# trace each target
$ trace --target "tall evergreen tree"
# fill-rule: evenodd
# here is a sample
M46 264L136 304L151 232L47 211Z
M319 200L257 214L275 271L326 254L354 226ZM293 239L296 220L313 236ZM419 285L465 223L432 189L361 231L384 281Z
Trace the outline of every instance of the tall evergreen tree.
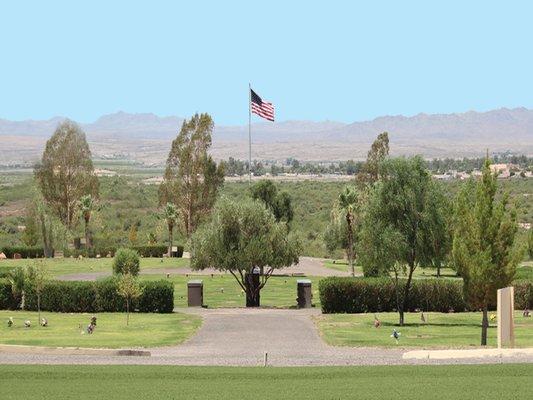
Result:
M160 204L172 203L176 205L183 222L184 233L188 237L195 231L201 220L209 214L215 202L220 188L224 180L224 170L222 165L217 165L208 153L212 141L213 121L208 114L196 114L189 120L184 121L181 130L172 144L168 157L163 182L160 187L159 196Z
M98 197L98 180L95 174L91 158L91 153L83 131L76 123L66 120L59 125L52 136L47 142L41 161L34 169L34 174L43 197L46 202L68 229L73 227L76 205L83 195L90 194L94 197Z
M455 204L454 229L452 253L454 265L459 275L463 277L465 296L472 306L482 310L482 322L481 345L487 345L488 313L488 307L496 298L497 289L508 286L514 278L517 266L522 256L522 249L518 246L516 238L518 229L515 209L509 206L509 194L504 194L501 200L496 201L497 187L497 175L490 172L490 161L486 159L481 180L475 185L472 181L463 186L457 197Z

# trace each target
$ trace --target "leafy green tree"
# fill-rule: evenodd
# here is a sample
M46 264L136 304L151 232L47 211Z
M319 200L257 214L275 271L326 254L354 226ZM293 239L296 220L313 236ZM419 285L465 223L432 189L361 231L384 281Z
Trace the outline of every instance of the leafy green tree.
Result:
M46 264L42 261L38 261L33 265L28 265L26 272L26 284L30 285L33 289L37 297L38 319L40 326L41 324L41 299L44 288L49 278L48 276L48 272L46 268Z
M163 182L160 187L159 194L160 205L171 203L175 204L183 221L184 234L188 237L195 231L201 220L208 216L215 202L220 188L224 181L224 169L222 164L218 166L208 153L212 140L213 121L208 114L196 114L188 121L184 121L180 132L172 144L168 157Z
M113 261L113 272L116 274L129 274L134 276L138 275L140 268L140 261L139 254L134 250L126 248L121 248L116 251Z
M21 238L23 242L26 246L33 247L38 243L39 239L39 233L37 215L37 211L34 203L32 201L28 206L26 210L25 221L25 228Z
M79 209L82 217L84 221L84 230L86 245L88 249L92 247L92 243L89 225L91 218L92 214L96 207L96 203L93 197L89 194L81 197L78 204Z
M356 243L358 230L361 220L361 200L362 196L356 188L352 186L346 186L340 194L331 213L331 221L326 231L325 235L326 247L331 251L339 247L345 250L352 276L355 276L355 270L354 265L356 253Z
M172 255L173 235L174 226L178 221L179 217L179 213L176 206L172 203L166 203L164 210L164 217L167 225L169 238L168 253L169 257L173 256Z
M410 292L414 270L421 265L431 265L439 255L433 242L444 240L445 233L440 228L440 221L444 212L438 199L442 196L441 187L434 182L422 158L417 156L412 158L399 158L387 160L380 166L382 177L369 191L369 196L365 206L363 221L359 243L359 257L364 269L370 269L391 276L395 286L396 299L400 325L404 325L404 315ZM399 279L403 275L407 275L407 279Z
M482 179L475 185L471 182L463 186L456 199L455 206L454 231L452 253L454 265L459 275L463 277L465 296L472 306L482 310L482 322L481 345L487 345L488 313L489 304L495 300L497 289L508 286L514 278L517 266L522 256L522 251L516 240L518 228L515 209L510 207L508 194L504 194L500 201L496 201L497 187L497 175L490 172L490 162L487 158L483 170Z
M389 138L387 132L384 132L378 135L367 155L367 160L362 171L358 176L358 180L367 183L375 183L380 177L382 172L381 167L382 163L389 154Z
M129 273L125 273L120 276L118 282L117 292L120 296L124 298L126 302L127 320L127 327L129 324L129 318L130 310L132 302L139 298L143 292L142 288L139 283L135 276Z
M259 200L263 202L266 207L273 213L277 222L284 221L288 224L293 220L294 213L291 196L286 192L280 192L272 180L263 179L253 185L250 189L252 198L255 200Z
M277 222L271 212L261 202L249 200L234 202L223 197L217 204L209 222L198 229L191 239L191 267L194 271L209 268L230 272L246 294L246 300L247 306L259 306L260 291L266 284L273 272L278 269L288 267L298 262L300 251L300 245L297 239L289 234L285 223ZM254 271L255 267L260 268L265 267L266 273L262 274L258 280L254 280Z
M74 215L78 201L85 195L90 194L94 197L98 197L98 180L95 174L91 158L91 153L83 131L76 123L66 120L59 125L52 136L47 142L41 161L34 169L35 178L45 201L68 229L72 228L74 221Z

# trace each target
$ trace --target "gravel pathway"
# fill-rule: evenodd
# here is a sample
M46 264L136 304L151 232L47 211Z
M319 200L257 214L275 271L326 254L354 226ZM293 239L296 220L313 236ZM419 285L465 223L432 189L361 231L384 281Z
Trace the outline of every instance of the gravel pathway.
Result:
M403 349L357 348L334 347L326 345L320 338L312 320L313 315L318 315L320 310L234 309L186 309L181 311L202 315L204 322L198 333L188 341L181 345L149 349L151 357L53 355L33 354L14 354L0 353L0 363L31 364L131 364L252 366L263 365L265 352L268 352L268 366L368 365L484 363L533 362L533 357L494 358L451 360L402 360Z

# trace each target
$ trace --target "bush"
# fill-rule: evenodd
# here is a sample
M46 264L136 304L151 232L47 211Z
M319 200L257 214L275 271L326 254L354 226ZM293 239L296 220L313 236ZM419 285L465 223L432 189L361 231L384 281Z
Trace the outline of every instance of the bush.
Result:
M18 300L14 296L12 292L12 288L10 282L6 279L0 279L0 309L8 309L12 310L18 308Z
M140 263L139 254L134 250L126 248L122 248L117 250L113 262L113 272L116 274L124 274L128 273L134 276L138 275L140 267Z
M136 251L137 251L140 256L145 257L163 257L163 255L167 253L168 249L167 246L163 245L148 245L146 246L135 246L131 248Z
M319 284L320 298L323 313L355 313L396 311L396 294L392 280L387 278L333 278L321 279ZM463 285L461 281L454 281L442 279L413 280L406 311L414 311L418 309L429 311L447 312L452 309L457 312L465 311L467 307L463 298Z
M44 249L41 247L37 247L15 246L7 246L2 248L2 252L6 255L7 258L13 258L14 254L18 253L23 258L44 258Z
M104 312L126 312L126 305L124 299L117 293L118 281L117 277L113 277L94 282L84 281L47 281L41 295L41 310L53 312L83 312L87 313ZM174 305L174 288L172 282L162 280L161 281L139 282L143 292L141 296L132 302L132 310L143 312L172 313ZM13 298L9 284L5 285L0 281L0 308L13 309L18 308L18 304ZM37 296L32 287L27 287L26 292L26 310L37 310Z
M78 258L80 255L85 258L94 258L98 255L105 258L109 253L113 258L116 252L116 248L111 246L97 246L87 249L64 249L63 252L64 257L68 258L71 257Z
M323 279L319 282L319 288L322 311L326 313L355 313L378 312L389 312L396 311L396 296L392 280L388 278L345 278L331 277ZM426 311L447 312L452 309L456 312L475 311L465 303L463 293L463 282L459 280L433 279L413 280L406 311L414 311L418 309ZM531 308L533 304L533 283L529 281L517 281L512 284L515 288L515 309ZM496 307L495 303L492 308Z

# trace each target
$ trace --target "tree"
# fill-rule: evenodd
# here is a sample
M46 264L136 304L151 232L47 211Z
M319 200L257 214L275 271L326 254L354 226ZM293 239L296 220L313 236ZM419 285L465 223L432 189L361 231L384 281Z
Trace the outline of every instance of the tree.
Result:
M267 208L273 213L277 222L284 221L288 224L291 222L294 216L294 211L292 205L292 200L290 195L286 192L280 192L274 182L267 179L263 179L251 186L250 191L253 199L262 201Z
M373 143L367 155L367 160L364 165L363 170L358 176L358 180L364 183L374 183L381 177L381 167L382 163L389 154L389 138L387 132L380 133L377 138Z
M15 298L20 299L20 307L23 311L25 308L25 300L26 278L26 272L24 268L19 266L8 272L8 278L11 288L11 290Z
M340 194L332 211L331 216L331 222L326 230L325 239L327 248L331 251L336 248L341 247L345 250L352 276L355 276L354 262L355 260L355 245L357 237L357 232L360 222L360 194L356 188L351 186L346 186Z
M179 218L179 214L177 209L175 205L171 203L166 203L164 210L164 217L167 224L168 231L169 235L169 239L168 252L169 257L172 257L173 233L174 227L177 222Z
M34 203L30 203L26 209L25 224L25 228L21 238L24 244L29 247L33 247L38 243L39 239L38 225L37 216L37 211Z
M83 195L91 194L94 198L98 196L98 182L91 159L91 153L83 131L76 123L66 120L59 125L52 136L47 142L41 161L34 169L35 178L45 201L59 217L63 224L69 229L73 227L76 205Z
M359 256L364 267L392 276L395 288L397 308L399 313L399 324L404 325L404 314L409 296L414 270L420 265L431 265L438 256L434 241L441 242L445 233L440 228L439 222L444 211L438 199L442 196L440 186L433 182L422 157L387 159L380 167L381 179L369 189L369 198L365 205L363 221L359 243ZM400 280L400 275L407 275L407 280Z
M184 234L189 238L199 224L210 212L216 200L219 190L224 180L224 169L222 164L218 166L208 154L211 143L213 124L211 117L207 114L196 114L188 121L184 121L180 132L172 144L168 157L163 182L160 187L159 194L160 205L171 203L175 204L183 221Z
M209 222L198 229L191 239L191 269L196 270L202 270L206 268L212 268L223 271L229 271L246 294L246 306L259 306L260 291L266 284L273 272L278 269L288 267L298 262L300 251L300 244L288 231L286 224L276 221L272 213L261 203L257 201L248 200L236 202L223 198L217 204ZM268 267L267 272L258 277L254 268Z
M95 208L95 201L92 196L89 194L81 197L78 206L82 217L84 221L84 229L86 245L87 249L92 248L92 242L89 227L91 216Z
M136 277L129 273L125 273L120 276L118 282L117 292L120 296L124 298L126 302L127 320L127 327L129 324L129 315L130 311L131 303L142 295L143 291Z
M516 240L518 229L515 209L509 206L509 194L504 194L501 200L496 201L497 185L497 175L490 172L490 160L486 159L481 180L476 185L472 182L463 186L455 201L455 211L452 255L455 268L464 281L464 287L465 296L471 305L482 310L482 322L481 345L487 345L488 313L488 307L496 298L497 289L508 286L514 278L517 266L522 256L522 251Z
M129 241L132 246L136 245L137 241L137 226L134 222L130 227L128 238Z
M134 276L138 275L140 268L140 261L139 254L135 250L127 248L121 248L116 251L113 261L113 265L112 265L114 274L129 274Z
M527 250L529 257L530 260L533 260L533 227L532 227L530 228L529 229L529 234L527 238Z
M43 261L39 261L41 262L37 262L33 265L28 266L26 273L27 277L26 278L27 283L32 286L36 294L37 298L38 318L39 324L41 324L41 297L45 286L48 279L48 273L46 269L46 266Z

